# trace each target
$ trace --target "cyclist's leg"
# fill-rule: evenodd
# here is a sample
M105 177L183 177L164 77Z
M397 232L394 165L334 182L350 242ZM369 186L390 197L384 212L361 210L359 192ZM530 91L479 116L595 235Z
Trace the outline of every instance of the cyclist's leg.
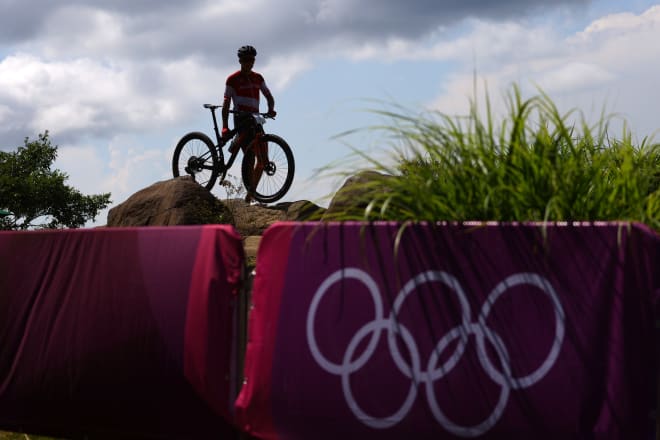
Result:
M252 176L253 188L256 189L262 176L264 170L268 162L268 146L267 142L260 141L260 136L255 139L255 143L254 148L256 159L256 164Z
M253 167L251 171L250 183L250 187L256 190L265 168L268 162L268 147L267 142L260 141L261 134L256 134L256 135L249 144L247 148L252 150L255 154L254 155L255 159ZM249 191L244 200L249 203L253 200L252 194Z
M230 146L229 149L230 154L234 154L239 148L244 149L245 145L247 145L249 133L248 132L248 119L249 115L235 114L234 117L234 128L236 129L237 133Z
M230 154L234 154L240 148L245 144L246 137L246 133L243 129L236 134L229 147L229 150Z

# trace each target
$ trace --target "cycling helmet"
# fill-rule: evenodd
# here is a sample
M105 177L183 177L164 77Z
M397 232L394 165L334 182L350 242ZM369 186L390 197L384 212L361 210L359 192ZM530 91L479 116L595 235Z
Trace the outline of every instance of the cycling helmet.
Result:
M253 46L247 45L238 49L237 54L239 58L246 57L254 57L258 54L256 50Z

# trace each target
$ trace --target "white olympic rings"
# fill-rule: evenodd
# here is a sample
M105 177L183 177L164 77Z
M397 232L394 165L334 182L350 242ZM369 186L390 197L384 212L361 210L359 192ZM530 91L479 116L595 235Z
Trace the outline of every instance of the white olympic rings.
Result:
M336 271L326 278L314 294L307 314L306 327L307 340L312 356L321 368L330 373L341 377L342 389L347 405L359 421L371 427L381 429L392 427L405 418L415 402L419 384L424 384L429 407L436 421L448 431L460 437L476 437L490 430L497 422L505 410L511 390L530 387L543 378L553 366L559 356L565 332L564 321L564 312L555 290L547 279L538 274L525 272L512 275L502 281L491 291L483 305L476 322L472 321L470 306L458 280L447 272L430 270L419 274L408 281L398 293L389 316L384 316L383 304L379 287L369 274L358 268L349 267ZM486 321L496 301L509 289L522 284L532 285L543 291L553 303L555 316L555 337L547 357L537 369L524 377L513 377L508 351L498 334L486 326ZM479 362L489 377L501 387L500 397L491 415L476 426L461 426L451 421L439 407L433 384L451 371L463 356L470 335L475 335ZM321 352L316 339L314 327L319 304L331 286L343 279L355 279L366 286L374 304L375 318L358 329L348 344L341 363L335 363L327 359ZM429 358L425 370L423 370L419 350L411 332L396 319L404 302L419 286L431 282L440 282L456 294L460 305L462 322L447 332L436 345ZM369 415L358 405L350 385L350 375L363 367L374 354L383 331L385 330L390 353L398 370L411 381L410 389L402 406L392 415L380 418ZM504 372L498 371L488 356L485 343L486 339L492 345ZM441 354L454 340L458 341L453 352L441 366L437 365ZM404 359L396 342L398 335L410 354L410 366ZM363 352L357 359L353 359L358 346L366 337L370 337Z

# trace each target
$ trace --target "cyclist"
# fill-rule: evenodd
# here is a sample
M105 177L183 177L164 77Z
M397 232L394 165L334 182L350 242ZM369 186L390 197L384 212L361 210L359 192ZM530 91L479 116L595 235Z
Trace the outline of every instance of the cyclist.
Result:
M239 47L237 54L241 69L227 77L222 110L222 135L225 139L229 133L228 125L230 101L233 101L234 110L249 112L245 114L235 114L234 125L238 132L237 136L230 146L230 152L234 153L238 147L244 149L249 141L248 134L245 129L251 117L248 113L258 113L260 92L265 96L268 106L267 116L272 117L277 116L274 107L274 99L261 74L252 71L257 53L256 49L249 45ZM263 143L254 147L257 161L250 186L255 189L262 175L267 159L267 144ZM250 202L252 198L249 192L246 198L246 202Z

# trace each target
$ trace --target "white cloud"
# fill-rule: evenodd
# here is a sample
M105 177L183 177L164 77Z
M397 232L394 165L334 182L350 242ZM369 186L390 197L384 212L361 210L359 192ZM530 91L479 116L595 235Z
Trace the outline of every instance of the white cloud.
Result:
M10 117L12 113L12 111L10 107L6 105L0 105L0 124L4 124L9 123Z
M126 34L122 17L115 13L87 6L71 5L57 10L47 18L41 31L45 37L38 40L33 44L25 45L33 53L41 54L47 58L91 57L104 60L109 54L115 53L117 48L121 46Z
M208 123L208 113L200 107L203 102L220 102L226 76L238 68L234 52L242 44L254 44L260 52L256 70L263 73L277 97L303 73L310 72L319 60L332 64L333 59L390 61L393 73L401 62L435 61L441 89L426 91L440 95L429 105L451 114L465 113L474 87L473 70L477 72L480 90L486 81L497 111L503 109L501 94L512 83L520 83L526 92L533 92L536 83L567 107L608 103L645 130L658 124L654 104L660 100L655 85L660 67L659 30L660 5L639 14L615 14L599 18L567 38L557 21L536 25L522 19L534 7L551 3L547 10L566 4L566 16L575 15L574 5L584 5L584 1L547 2L522 0L457 2L438 0L403 2L396 0L284 0L272 3L266 0L115 0L72 3L68 0L50 0L36 9L33 2L13 2L11 13L0 15L0 124L0 147L11 146L48 129L62 147L58 163L71 174L72 182L85 193L112 192L115 204L152 182L169 177L172 143L157 145L165 137L177 136L191 130L200 119ZM302 168L291 194L308 188ZM318 93L341 89L347 85L323 82ZM309 100L315 105L324 105L316 95Z
M465 21L470 33L451 38L446 29L441 28L422 39L406 39L399 37L393 37L377 42L367 42L354 48L347 47L348 56L355 60L375 59L393 62L400 61L454 61L488 63L499 63L503 59L516 60L526 58L538 51L553 52L560 37L549 25L530 34L528 27L518 22L492 22L472 19Z
M144 61L181 59L194 54L205 59L207 63L218 65L218 54L232 54L246 37L264 49L263 53L278 57L332 50L339 40L348 47L359 45L379 45L384 41L416 41L443 27L453 27L469 17L483 17L501 20L507 18L519 19L530 14L567 5L573 10L585 4L587 0L558 0L549 5L541 0L510 0L494 3L489 0L458 2L451 0L419 0L412 3L393 0L283 0L276 2L264 0L215 0L143 1L110 0L102 2L71 2L67 0L51 0L37 9L29 2L16 2L8 12L0 17L0 34L8 41L15 41L22 50L50 59L59 58L69 59L84 57L103 59Z
M213 1L203 4L198 10L197 17L201 19L207 19L211 18L220 20L225 19L230 19L237 14L249 13L259 9L264 6L260 0L222 0L218 1Z
M203 60L193 57L162 63L135 63L110 64L87 58L58 61L49 61L29 54L17 54L0 61L0 128L0 137L10 129L29 135L49 129L61 142L69 143L85 137L111 137L121 133L147 133L175 123L183 125L199 115L200 104L207 102L220 102L224 91L224 80L238 65L220 69L205 64ZM284 89L295 76L310 68L311 63L303 57L288 56L274 59L264 67L269 84L276 92Z
M660 5L656 5L651 7L641 14L637 15L628 12L608 15L596 20L586 27L584 31L577 33L574 40L590 40L598 38L604 34L616 34L619 36L628 32L637 33L655 27L660 21Z
M577 61L572 61L563 65L557 66L540 74L536 82L547 85L544 90L549 93L556 92L567 93L578 90L588 90L598 88L604 86L609 82L617 78L615 75L604 68L595 64L591 64Z
M656 43L660 38L660 7L655 6L640 15L628 14L611 15L598 19L570 37L556 40L555 46L547 42L557 38L551 29L544 27L528 28L513 26L512 37L517 33L522 42L524 35L534 35L534 39L524 39L527 48L514 57L508 56L493 60L486 56L486 63L476 58L478 82L481 93L486 82L497 114L502 115L506 107L501 93L509 90L512 83L520 84L526 97L536 93L536 85L550 95L563 112L575 107L584 110L589 121L594 122L590 116L597 119L604 107L607 113L616 112L636 123L633 129L641 135L650 134L660 126L653 116L655 103L660 102L660 90L654 87L656 74L660 68L660 50ZM450 114L464 114L468 109L467 97L474 97L473 63L466 62L462 71L454 74L444 84L442 93L432 102L431 107ZM475 47L492 38L487 26L476 25L470 35L461 39L461 43L472 41ZM516 38L509 38L508 50L517 51ZM502 52L507 52L505 43Z
M308 70L312 67L312 62L304 56L287 56L283 57L273 57L268 64L264 66L263 73L267 80L267 85L275 91L280 91L284 89L299 75Z
M110 159L108 165L110 171L105 180L104 187L113 188L113 199L118 203L134 192L145 186L144 182L152 183L161 180L162 176L170 174L169 161L163 161L163 149L145 148L138 139L130 136L118 136L112 140L108 147Z
M55 169L65 170L69 176L67 184L79 190L84 194L97 194L111 191L105 184L102 179L107 167L97 147L89 145L85 146L62 146L58 148L58 156L54 164Z
M13 54L0 60L0 105L12 109L0 115L4 120L11 119L13 124L0 126L0 140L14 143L17 137L49 129L66 143L90 135L107 138L123 132L133 133L183 121L200 102L220 100L226 75L237 68L234 54L237 47L245 43L244 23L251 23L250 43L259 47L260 59L271 87L280 92L319 59L352 53L357 44L365 53L352 54L358 58L368 57L370 52L382 53L381 40L390 59L425 58L424 47L413 42L421 37L476 14L488 16L520 16L543 2L510 0L493 9L484 0L461 5L434 0L403 5L397 0L378 1L326 0L311 3L301 0L284 0L276 4L265 0L189 0L157 2L152 0L116 0L95 4L53 0L37 10L27 2L12 3L10 12L14 22L6 15L0 17L0 33L16 41ZM457 56L456 49L441 44L431 49L436 58ZM495 35L506 36L506 29L500 28Z
M20 54L5 58L0 64L0 104L4 109L0 115L1 119L22 122L22 132L30 134L49 130L65 141L87 136L111 136L125 132L143 132L190 118L188 110L193 105L221 96L223 88L217 81L223 74L208 68L195 59L186 59L156 67L149 65L109 65L90 59L77 59L69 61L46 61L31 55ZM28 113L29 117L17 117L21 112ZM208 97L210 91L215 91L215 96ZM0 132L6 130L8 126L2 126Z

